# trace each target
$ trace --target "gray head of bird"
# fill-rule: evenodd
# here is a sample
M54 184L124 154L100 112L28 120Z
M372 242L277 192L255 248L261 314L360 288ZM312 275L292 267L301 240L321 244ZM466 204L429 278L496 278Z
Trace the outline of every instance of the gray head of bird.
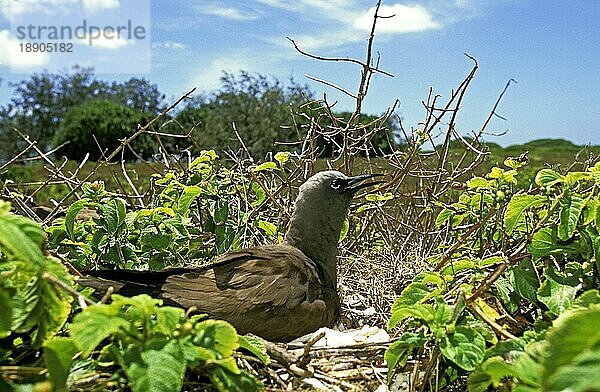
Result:
M367 174L356 176L347 176L338 171L329 170L316 173L300 186L299 194L296 200L294 213L285 240L289 244L295 246L314 261L319 263L326 271L331 284L335 284L335 267L338 242L342 228L353 198L360 189L382 183L384 181L364 181L380 175L376 174Z

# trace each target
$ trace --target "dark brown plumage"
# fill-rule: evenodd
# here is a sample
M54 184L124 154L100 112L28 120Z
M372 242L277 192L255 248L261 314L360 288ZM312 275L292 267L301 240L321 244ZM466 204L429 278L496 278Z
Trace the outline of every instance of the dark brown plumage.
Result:
M285 240L283 244L255 247L228 253L217 258L213 264L205 268L176 268L153 272L116 270L91 272L97 278L83 277L78 282L102 291L113 285L116 292L126 295L145 293L164 299L165 303L188 308L193 306L213 317L230 321L241 335L250 332L269 340L286 342L314 331L323 326L332 327L339 315L340 301L336 289L336 265L337 241L352 198L358 189L376 183L358 184L363 180L372 176L347 177L341 173L333 171L319 172L304 183L296 202L296 209Z

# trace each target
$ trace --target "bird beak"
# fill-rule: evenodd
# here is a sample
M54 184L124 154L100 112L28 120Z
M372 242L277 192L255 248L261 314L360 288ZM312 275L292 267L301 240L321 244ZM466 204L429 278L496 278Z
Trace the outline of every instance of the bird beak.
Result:
M373 181L362 183L362 181L376 177L384 175L381 174L366 174L347 178L347 182L346 189L353 194L357 193L361 189L379 184L386 182L384 181Z

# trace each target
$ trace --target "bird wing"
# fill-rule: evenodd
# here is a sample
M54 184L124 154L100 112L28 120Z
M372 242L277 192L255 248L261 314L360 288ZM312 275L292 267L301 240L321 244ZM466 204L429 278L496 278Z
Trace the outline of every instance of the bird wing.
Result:
M174 268L157 271L106 270L89 272L93 277L81 277L78 282L102 291L113 285L118 294L131 295L146 293L165 299L165 303L186 308L195 307L198 311L231 322L241 334L250 332L272 341L288 341L314 331L323 326L332 326L338 317L339 309L339 298L335 288L325 286L317 264L292 245L282 245L264 246L230 252L218 258L209 266L201 268Z
M279 245L258 247L228 253L217 259L215 264L208 269L191 271L169 276L161 289L163 298L184 307L194 307L215 317L230 321L242 333L250 332L274 340L289 340L313 331L322 326L331 326L337 317L339 309L339 300L335 289L324 287L316 264L295 247L283 244Z

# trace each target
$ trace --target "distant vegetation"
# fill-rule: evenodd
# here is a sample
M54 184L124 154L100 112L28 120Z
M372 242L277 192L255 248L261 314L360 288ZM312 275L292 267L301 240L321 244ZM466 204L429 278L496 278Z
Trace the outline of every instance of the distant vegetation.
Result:
M213 149L224 156L243 149L256 159L263 158L270 152L276 150L294 151L300 148L298 141L304 138L314 130L315 124L326 130L335 127L348 127L349 140L360 146L365 138L367 142L363 155L382 155L398 147L398 125L391 117L378 121L378 116L363 115L359 118L351 118L351 113L333 113L335 124L326 107L314 99L314 93L306 86L292 80L286 84L276 79L243 71L238 76L224 72L219 90L189 99L178 112L165 116L150 129L155 133L175 135L163 138L160 143L148 143L148 137L131 145L125 157L130 160L136 158L147 159L160 152L177 153L187 150L196 156L201 150ZM166 108L164 96L155 85L146 80L133 78L122 83L97 80L92 69L76 67L69 72L56 74L44 72L13 85L15 95L9 104L0 107L0 162L7 160L28 146L23 135L28 135L44 152L59 147L55 155L81 161L89 152L89 159L96 161L105 150L113 150L120 140L132 135L137 129ZM342 148L340 135L333 133L316 139L319 157L331 157L334 150ZM383 128L386 132L372 132L376 128ZM179 138L175 136L188 134L191 138Z

